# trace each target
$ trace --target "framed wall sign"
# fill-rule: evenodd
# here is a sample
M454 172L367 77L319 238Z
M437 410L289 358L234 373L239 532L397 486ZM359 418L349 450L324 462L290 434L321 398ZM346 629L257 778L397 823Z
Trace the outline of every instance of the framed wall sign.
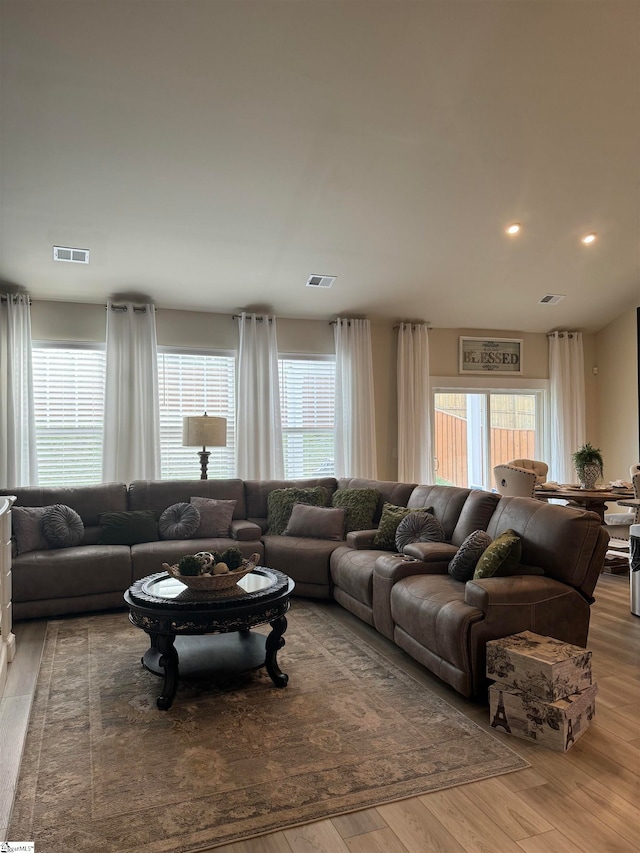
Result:
M522 339L487 338L471 337L459 337L459 374L476 374L499 373L522 374Z

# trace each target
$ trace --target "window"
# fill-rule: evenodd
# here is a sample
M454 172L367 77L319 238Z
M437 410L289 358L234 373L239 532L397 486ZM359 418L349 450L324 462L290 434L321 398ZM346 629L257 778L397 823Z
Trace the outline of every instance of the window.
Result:
M103 346L87 344L53 344L38 342L32 347L34 401L39 483L43 486L86 485L100 482L102 478L102 448L104 405L105 353Z
M279 376L285 477L289 479L316 476L331 476L334 472L335 381L335 362L332 358L288 357L279 359Z
M442 484L490 489L494 488L493 467L517 458L543 459L544 455L542 447L542 431L543 391L493 391L483 390L463 392L451 390L437 390L434 396L435 416L435 449L437 482Z
M235 357L225 354L188 350L158 349L158 361L160 413L161 479L198 479L201 473L197 447L182 447L183 416L206 414L227 417L227 446L207 448L210 452L208 471L208 478L230 478L235 476Z

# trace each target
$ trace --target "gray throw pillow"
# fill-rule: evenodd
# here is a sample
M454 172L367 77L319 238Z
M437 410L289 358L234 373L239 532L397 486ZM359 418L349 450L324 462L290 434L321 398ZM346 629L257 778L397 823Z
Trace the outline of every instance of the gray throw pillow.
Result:
M396 531L395 544L397 549L400 553L406 545L417 542L445 542L445 532L442 526L432 513L428 512L421 513L415 512L406 516L399 524Z
M200 523L201 518L200 513L196 506L190 503L185 502L181 502L172 505L163 511L158 522L158 529L161 539L166 540L175 540L191 538L195 533Z
M345 535L346 510L342 508L330 508L307 505L299 503L294 505L284 535L330 540L343 540Z
M82 542L84 535L84 524L79 514L69 506L62 504L57 504L45 508L42 520L43 531L48 544L53 548L75 547Z
M468 535L459 547L458 551L449 564L448 569L448 574L456 580L466 582L472 579L474 574L477 563L484 552L492 542L491 538L485 531L477 530Z
M346 511L346 532L361 530L371 530L374 526L373 521L379 498L379 491L371 488L351 489L337 489L332 496L332 507L343 507Z
M293 487L281 489L275 489L270 492L267 497L268 527L268 535L282 535L287 526L294 504L299 503L316 506L326 506L327 500L327 491L322 487L298 488Z
M195 534L195 538L230 538L230 526L237 500L223 500L201 497L190 497L190 503L196 507L200 515L200 522Z
M11 511L12 527L16 542L17 554L38 550L45 550L49 549L42 525L42 520L47 507L22 507L14 506Z

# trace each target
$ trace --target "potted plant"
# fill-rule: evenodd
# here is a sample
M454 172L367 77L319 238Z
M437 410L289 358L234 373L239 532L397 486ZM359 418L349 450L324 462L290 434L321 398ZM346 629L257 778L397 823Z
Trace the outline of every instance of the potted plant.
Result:
M573 463L582 489L593 489L598 478L603 475L603 461L600 448L595 448L588 442L572 454Z

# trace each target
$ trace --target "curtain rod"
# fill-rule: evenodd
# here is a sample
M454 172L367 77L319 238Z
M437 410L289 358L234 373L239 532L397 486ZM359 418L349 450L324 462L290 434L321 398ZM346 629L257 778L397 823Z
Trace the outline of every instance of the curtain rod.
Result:
M576 335L580 333L576 332L573 332L560 331L556 332L553 332L547 333L547 337L551 337L557 334L560 337L564 337L565 335L569 338L573 338L575 334Z
M401 322L401 323L394 325L392 329L397 330L402 326L409 326L412 328L416 328L422 326L426 326L427 330L431 331L433 327L430 326L426 323L421 322L415 323L405 322Z
M128 311L128 305L112 304L111 306L106 305L104 310L108 310L110 307L112 311L124 312ZM146 313L147 309L146 305L134 305L132 310L136 313ZM156 309L155 306L153 306L154 313Z
M262 315L256 315L255 318L257 322L264 322L265 317ZM241 319L242 315L240 314L233 314L231 319L236 320ZM244 317L245 321L250 321L253 317L250 315ZM268 322L272 322L272 318L268 316Z
M5 303L9 301L9 297L10 298L27 295L25 294L10 294L6 295L1 295L0 298L0 302ZM32 300L28 297L28 304L30 305L32 304Z

